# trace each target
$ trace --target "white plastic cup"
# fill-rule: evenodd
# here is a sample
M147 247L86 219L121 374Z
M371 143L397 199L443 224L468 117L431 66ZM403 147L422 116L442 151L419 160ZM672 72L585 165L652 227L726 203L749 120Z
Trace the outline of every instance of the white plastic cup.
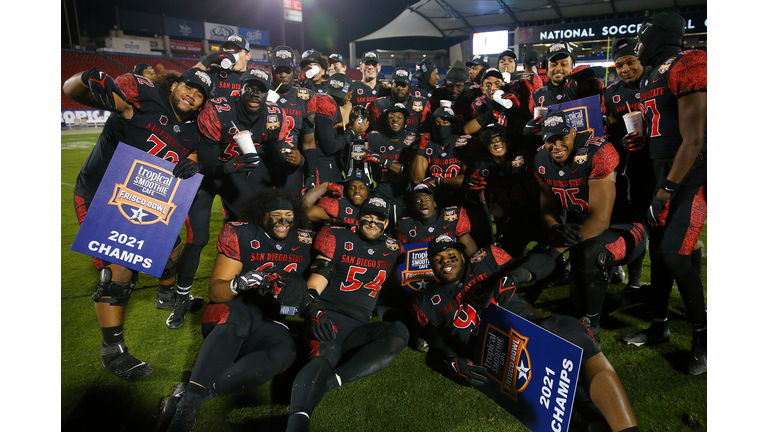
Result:
M441 107L445 107L449 108L452 107L452 101L448 100L440 100L440 105Z
M267 98L266 98L268 102L276 103L280 97L280 95L276 92L275 91L270 89L268 92Z
M510 83L511 81L511 74L508 72L502 72L503 79L505 83Z
M244 154L248 154L256 152L255 146L252 140L251 132L248 130L238 131L234 136L234 138L240 150Z
M513 103L512 101L507 99L503 99L503 97L505 93L501 90L497 90L493 95L493 100L508 109L512 107Z
M539 106L535 106L534 109L534 118L536 118L540 116L544 116L548 113L548 109L547 107Z
M230 60L227 58L223 59L220 64L223 69L230 69L239 59L239 54L232 52L226 51L231 54L235 57L235 61L234 63Z
M318 74L320 73L320 69L318 66L314 65L310 67L310 68L306 73L306 77L311 79L312 78Z
M627 133L638 132L638 136L640 137L644 136L643 119L643 113L640 111L635 111L633 112L624 114L623 118L625 125L627 129Z

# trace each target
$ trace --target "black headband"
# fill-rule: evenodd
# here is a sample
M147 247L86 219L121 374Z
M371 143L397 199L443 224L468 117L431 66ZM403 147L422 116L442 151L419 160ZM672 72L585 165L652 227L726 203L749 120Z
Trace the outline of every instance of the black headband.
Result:
M265 208L265 212L269 213L276 210L287 210L294 211L293 205L290 200L286 198L281 196L282 197L277 197L272 200L266 204Z

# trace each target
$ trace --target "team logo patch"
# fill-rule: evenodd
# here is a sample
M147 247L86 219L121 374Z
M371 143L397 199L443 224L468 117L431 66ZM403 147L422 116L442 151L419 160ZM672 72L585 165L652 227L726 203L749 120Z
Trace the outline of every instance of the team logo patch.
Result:
M587 148L581 148L579 149L578 149L577 153L574 159L575 162L580 165L586 163L588 150Z
M125 218L135 225L147 225L159 222L169 224L171 216L177 207L172 201L178 188L180 179L174 176L172 172L155 165L136 160L130 170L123 184L116 183L113 194L108 204L117 206Z
M428 155L432 155L433 151L433 149L431 148L427 148L425 151L426 154Z
M430 233L434 232L435 228L431 226L427 229L429 233Z
M470 259L471 263L476 263L482 261L487 255L486 251L484 250L480 250L474 254Z
M621 95L614 95L612 99L613 102L615 103L619 103L621 99L620 96Z
M409 145L409 146L413 143L415 139L415 135L410 135L406 137L404 141L405 145Z
M392 238L388 238L386 241L386 245L389 249L394 251L399 249L399 245L398 241Z
M373 255L374 254L374 250L372 249L368 249L368 251L367 251L369 255Z
M252 240L250 243L251 247L254 249L259 249L260 247L260 242L257 240Z
M308 244L312 244L313 240L309 232L302 231L298 231L298 240L302 243Z
M414 229L412 229L409 231L409 235L412 237L416 237L417 233L418 232Z
M424 108L422 101L413 101L412 109L416 112L421 112Z
M432 296L431 301L432 305L436 305L440 304L441 300L441 298L439 294Z
M347 251L352 251L353 249L353 243L348 241L344 243L344 249Z
M481 364L486 365L489 377L501 385L501 392L508 395L516 402L520 393L527 388L531 378L531 360L527 348L529 338L522 335L513 329L504 331L492 325L488 325L486 338L493 338L495 343L493 352L483 351ZM509 359L508 365L500 364L490 357L496 353L505 353L507 357L501 356L504 360Z
M345 209L345 213L349 215L352 215L354 210L350 207L346 207Z
M179 125L174 125L173 128L174 132L179 133L180 133L181 130Z
M386 146L381 146L380 148L380 152L382 153L386 152L387 149Z
M268 130L275 130L279 128L280 126L277 115L268 115L267 118L267 122L266 126Z
M669 59L659 67L658 72L659 70L659 74L663 74L667 72L669 69L672 63L675 59L674 57L673 57Z
M220 71L219 75L222 80L227 78L228 74L226 71L222 70L223 71Z
M238 129L237 128L233 126L228 130L228 134L233 135L237 133L238 131Z
M456 221L458 217L457 213L456 215L456 210L445 210L444 215L444 220L447 221Z
M360 89L357 89L357 94L359 95L363 95L364 92L362 88L358 88Z
M482 169L481 171L481 175L484 177L488 177L490 173L491 172L487 169Z
M309 91L308 90L303 88L299 88L297 92L297 96L301 99L304 100L308 100L310 97Z
M160 120L161 125L166 125L168 123L168 119L165 115L161 115Z
M538 170L539 174L544 175L545 173L545 168L542 166L540 166Z
M511 163L513 167L518 167L518 168L524 165L525 161L523 155L519 155L515 157L515 158Z
M278 243L278 244L275 245L275 248L279 251L280 251L284 248L283 247L282 245Z

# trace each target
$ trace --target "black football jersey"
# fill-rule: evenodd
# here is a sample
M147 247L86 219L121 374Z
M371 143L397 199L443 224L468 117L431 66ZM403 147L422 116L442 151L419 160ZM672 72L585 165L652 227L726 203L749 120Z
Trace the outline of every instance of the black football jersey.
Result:
M702 50L688 50L681 52L670 58L658 67L651 70L648 76L642 77L640 89L640 100L644 109L647 127L646 136L650 139L649 143L652 158L674 158L682 142L679 126L678 98L694 92L707 92L707 52ZM702 151L706 153L706 131Z
M426 133L421 135L421 141L415 155L420 155L427 159L428 165L426 177L451 178L455 177L460 174L462 166L462 161L467 143L471 136L467 135L454 135L449 139L449 143L444 149L439 143L435 142L430 139L430 134Z
M458 238L471 232L471 225L467 214L464 208L459 206L451 206L446 208L438 209L436 215L430 220L423 221L410 217L404 217L399 220L395 232L397 238L404 244L409 244L423 242L427 242L441 235L447 235L454 238Z
M223 96L233 98L239 95L239 91L242 85L240 80L242 76L243 72L239 72L223 69L217 65L211 65L210 74L213 84L212 97L219 97Z
M403 165L402 173L395 173L382 165L374 165L374 167L379 166L380 170L375 171L373 177L377 183L376 190L378 195L388 200L397 199L402 199L406 196L409 183L407 174L415 149L414 143L418 143L417 136L414 132L404 131L391 138L376 131L371 131L368 135L369 148L371 152L381 155L385 159L397 162Z
M391 84L385 80L377 80L376 85L372 88L360 81L353 81L351 88L352 93L350 102L351 102L353 106L359 106L366 107L377 98L390 95Z
M569 221L582 223L589 217L589 180L607 178L618 166L619 158L618 154L611 144L602 138L592 136L586 133L578 133L576 137L572 151L571 161L564 166L557 165L543 146L538 151L534 160L536 178L540 182L546 182L560 200L562 208L566 209ZM626 190L622 191L617 190L610 223L632 222L633 218L629 211L630 208Z
M373 242L367 242L349 229L338 227L323 227L318 233L314 242L314 248L320 254L332 260L336 271L320 296L320 301L327 309L341 313L365 323L369 322L378 299L379 292L387 279L392 273L396 262L402 252L402 247L399 241L385 234Z
M503 210L506 217L516 218L525 214L537 215L539 210L538 187L533 172L533 157L529 152L508 150L507 160L500 164L490 159L478 160L475 166L475 170L480 172L486 183L483 192L486 204L490 207L498 206Z
M472 113L472 104L475 100L474 93L467 90L464 90L457 98L455 101L451 101L451 107L457 119L460 130L463 130L464 125L473 118ZM450 100L449 97L448 90L444 87L439 87L434 90L430 99L429 98L430 108L433 111L437 109L441 106L441 100Z
M429 89L423 88L419 86L411 86L410 93L413 96L419 97L423 97L429 100L432 96L434 89Z
M323 209L327 214L338 221L332 225L343 226L352 228L357 227L357 218L360 208L354 205L345 197L341 197L323 196L317 201L317 205Z
M290 129L289 135L286 139L286 144L291 144L298 149L302 149L302 142L301 138L305 134L314 134L314 126L307 122L308 117L315 114L316 110L316 101L314 92L305 88L297 87L293 87L285 94L280 94L280 97L276 103L282 110L284 116L284 120L288 122L288 126Z
M427 120L431 112L428 98L409 95L405 101L401 102L410 113L406 120L405 129L414 133L418 132L421 124ZM369 119L372 130L382 131L384 126L383 122L387 120L382 117L382 113L387 109L392 107L397 102L391 97L383 97L375 99L368 107Z
M95 146L81 168L76 183L75 194L84 197L93 197L105 173L119 142L124 143L158 157L175 163L193 153L198 146L200 139L197 131L198 125L194 119L183 122L178 121L168 96L155 82L138 75L127 73L116 78L115 81L127 98L126 102L133 106L133 117L127 120L119 118L116 114L108 118Z

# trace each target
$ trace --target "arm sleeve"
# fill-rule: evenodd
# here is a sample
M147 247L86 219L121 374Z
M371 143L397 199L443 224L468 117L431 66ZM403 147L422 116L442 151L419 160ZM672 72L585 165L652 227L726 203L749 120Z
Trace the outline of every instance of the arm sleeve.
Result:
M594 155L592 161L592 168L589 175L589 179L600 179L608 177L615 170L618 165L619 159L618 153L610 143L606 142L600 148Z
M462 236L471 232L471 226L469 218L467 213L465 209L461 207L458 219L456 228L455 233L456 238L462 237Z
M688 53L681 58L673 67L670 71L669 82L669 88L676 97L679 98L693 92L707 92L707 56L706 51L700 51L696 50Z
M238 238L232 224L226 223L219 234L217 241L217 251L234 260L241 261Z
M313 248L320 254L330 259L334 258L336 238L332 231L329 227L323 227L318 233L313 242Z

